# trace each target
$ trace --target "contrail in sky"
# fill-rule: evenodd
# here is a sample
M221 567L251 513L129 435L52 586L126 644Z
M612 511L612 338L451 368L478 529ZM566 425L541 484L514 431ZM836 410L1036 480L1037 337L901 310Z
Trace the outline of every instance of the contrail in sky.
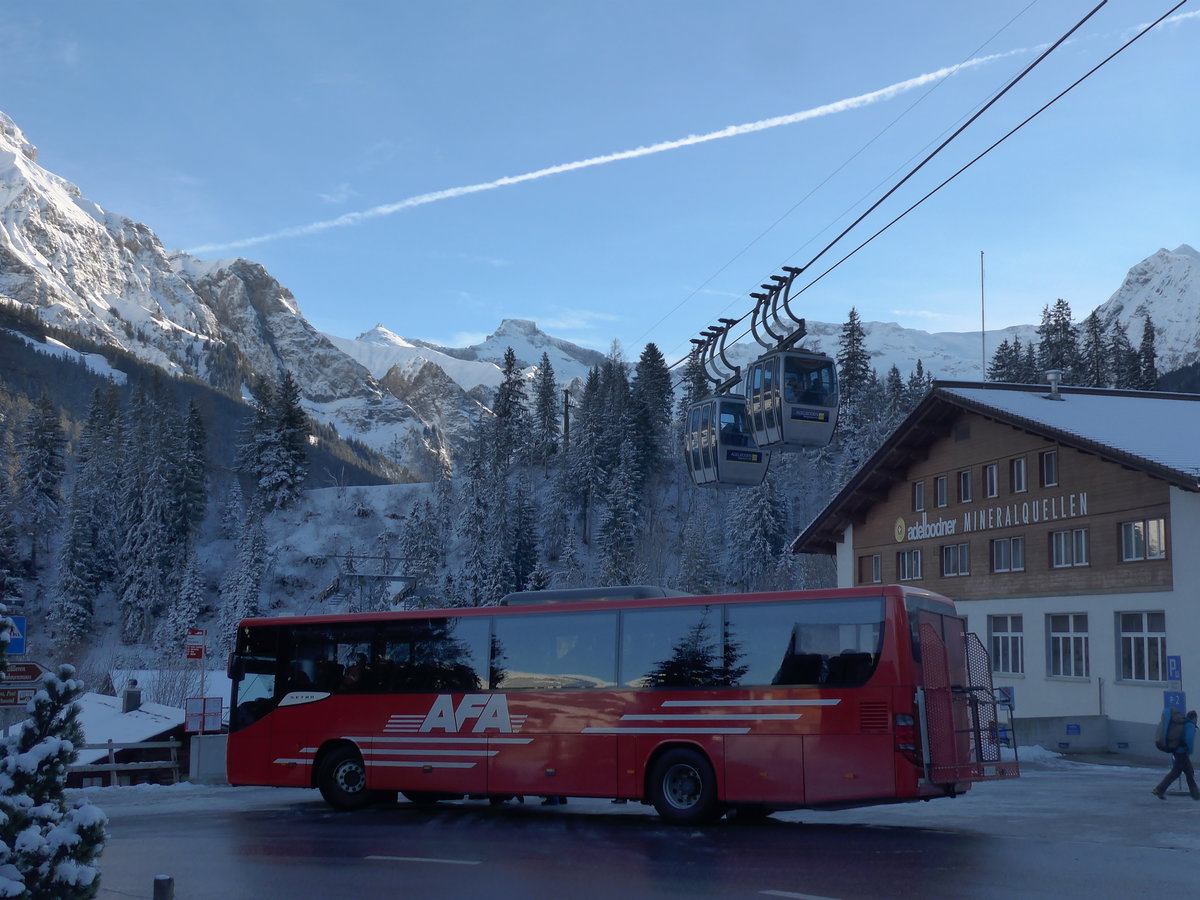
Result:
M709 142L767 130L839 113L889 100L899 95L967 69L978 67L1000 59L1029 52L1034 48L1025 48L975 58L902 81L877 90L791 114L724 128L720 130L553 166L518 175L503 177L489 182L450 188L414 196L400 201L346 214L336 218L288 228L231 242L199 246L187 251L194 254L247 247L280 239L316 234L327 230L355 225L370 219L391 215L412 208L449 199L518 184L573 171L651 155Z

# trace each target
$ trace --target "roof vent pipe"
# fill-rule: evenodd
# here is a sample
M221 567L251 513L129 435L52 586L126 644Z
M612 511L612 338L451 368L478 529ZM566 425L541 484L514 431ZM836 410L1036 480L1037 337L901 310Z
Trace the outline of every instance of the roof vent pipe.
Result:
M1046 377L1051 389L1050 394L1045 395L1046 399L1062 401L1064 399L1058 390L1062 379L1062 374L1061 370L1053 369L1046 372Z

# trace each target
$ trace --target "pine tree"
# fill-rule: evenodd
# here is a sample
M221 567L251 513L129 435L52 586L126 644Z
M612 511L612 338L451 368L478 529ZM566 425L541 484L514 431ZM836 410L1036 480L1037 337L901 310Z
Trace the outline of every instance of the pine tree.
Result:
M531 485L525 477L517 477L510 491L508 510L505 519L509 563L512 575L512 590L524 590L532 573L538 564L540 543L537 529L538 511L533 498Z
M7 473L2 453L0 453L0 605L20 596L20 583L18 575L20 565L15 525L12 514L13 503ZM0 627L0 635L6 636L7 632Z
M774 572L776 558L785 545L789 529L787 510L775 475L769 471L762 484L740 493L729 506L726 531L731 537L727 571L731 581L751 591L764 589Z
M1080 354L1080 384L1089 387L1107 387L1110 381L1109 353L1103 325L1094 309L1083 322L1083 338Z
M269 563L262 524L262 509L252 506L247 515L236 547L234 564L227 569L219 588L221 606L220 625L224 652L231 652L237 624L243 618L259 614L261 586Z
M238 469L252 478L256 493L264 509L283 509L292 505L299 496L308 473L307 445L311 429L308 419L299 402L299 387L290 373L285 373L278 386L265 381L260 385L253 415L243 435L238 450Z
M246 506L239 479L235 476L231 481L221 515L221 528L222 536L228 539L236 538L246 514Z
M179 472L181 483L180 497L182 505L183 517L191 532L195 532L204 520L208 502L207 479L207 433L201 413L192 400L188 407L183 444L180 449Z
M1042 380L1038 368L1035 345L1032 341L1026 344L1021 365L1019 383L1028 384L1040 384Z
M1155 329L1151 318L1147 312L1144 317L1143 330L1138 352L1140 375L1138 387L1143 390L1156 390L1158 386L1159 374L1157 368L1157 356L1155 342Z
M67 771L83 742L76 699L83 690L83 683L73 678L75 668L64 664L53 674L43 677L41 687L30 704L29 717L0 741L0 895L35 900L86 900L97 895L100 886L98 861L107 839L105 815L86 800L68 801L65 794Z
M1124 328L1119 321L1114 320L1108 336L1109 350L1109 364L1111 368L1113 384L1117 389L1138 389L1142 375L1140 362L1137 351L1133 347Z
M719 530L713 527L710 501L705 497L699 508L694 510L688 518L681 537L679 570L675 585L680 590L694 594L711 594L717 592L721 586L717 552L721 545Z
M183 563L178 589L169 596L164 613L155 629L154 642L159 651L168 656L182 652L188 629L194 628L206 603L204 583L194 549L190 549Z
M600 581L606 585L626 585L639 583L642 577L639 551L642 531L640 494L635 486L639 477L633 441L626 441L621 448L618 465L607 493L606 504L599 526L598 547L600 555Z
M904 406L906 410L914 409L932 387L933 377L925 372L922 360L918 357L915 367L908 380L906 387Z
M1077 329L1073 324L1070 305L1060 297L1055 302L1052 308L1048 306L1043 309L1042 322L1038 329L1040 339L1037 356L1038 364L1042 372L1056 370L1061 372L1064 383L1076 383L1079 364L1079 355Z
M559 401L559 391L553 367L547 353L543 353L539 365L534 388L533 435L532 459L544 465L559 449L561 434L558 405Z
M552 583L563 588L574 588L583 587L586 582L586 572L583 564L578 555L578 537L573 522L568 529L561 553L558 560L559 567L552 576Z
M870 357L865 347L865 333L856 309L852 307L846 321L842 327L837 358L839 373L839 392L844 405L853 405L867 388L871 379Z
M66 438L61 426L59 414L47 396L43 395L34 409L26 418L17 445L16 497L18 506L24 513L26 526L31 538L31 569L37 571L37 549L47 541L58 514L61 500L61 486L65 473L65 452Z
M1016 339L1016 347L1005 338L997 348L988 366L987 373L987 380L994 382L1012 383L1017 381L1017 375L1020 365L1019 339Z
M84 501L80 482L76 480L69 503L67 532L59 551L58 562L58 580L52 595L49 619L61 632L67 643L75 643L89 633L92 623L93 607L101 579L97 568L95 538L98 529L91 515L93 508Z
M532 424L525 389L525 381L513 349L507 347L503 358L501 383L497 388L492 407L492 432L493 466L499 471L506 472L516 457L528 455L528 446Z
M673 396L670 373L663 355L654 343L648 343L644 349L635 368L634 378L630 387L631 420L634 426L635 448L639 469L645 478L649 478L664 470L674 448L671 438L671 419Z

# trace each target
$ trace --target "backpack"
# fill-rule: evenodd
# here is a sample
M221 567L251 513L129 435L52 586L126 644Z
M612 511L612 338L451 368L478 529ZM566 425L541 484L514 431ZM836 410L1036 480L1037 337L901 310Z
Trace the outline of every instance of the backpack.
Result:
M1169 719L1165 716L1160 720L1155 737L1155 745L1159 750L1169 753L1173 753L1182 745L1184 728L1188 721L1185 715L1177 710L1172 710Z

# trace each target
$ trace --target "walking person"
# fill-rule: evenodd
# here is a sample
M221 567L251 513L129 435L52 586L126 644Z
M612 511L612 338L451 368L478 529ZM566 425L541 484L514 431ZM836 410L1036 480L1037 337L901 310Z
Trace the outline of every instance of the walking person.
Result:
M1190 757L1194 751L1195 739L1197 731L1197 712L1193 710L1188 712L1177 739L1171 727L1172 710L1168 708L1163 711L1163 731L1168 737L1168 742L1176 745L1170 749L1172 756L1172 766L1169 772L1151 792L1160 799L1165 799L1165 792L1168 786L1182 774L1186 777L1189 790L1194 800L1200 800L1200 789L1196 783L1193 765Z

